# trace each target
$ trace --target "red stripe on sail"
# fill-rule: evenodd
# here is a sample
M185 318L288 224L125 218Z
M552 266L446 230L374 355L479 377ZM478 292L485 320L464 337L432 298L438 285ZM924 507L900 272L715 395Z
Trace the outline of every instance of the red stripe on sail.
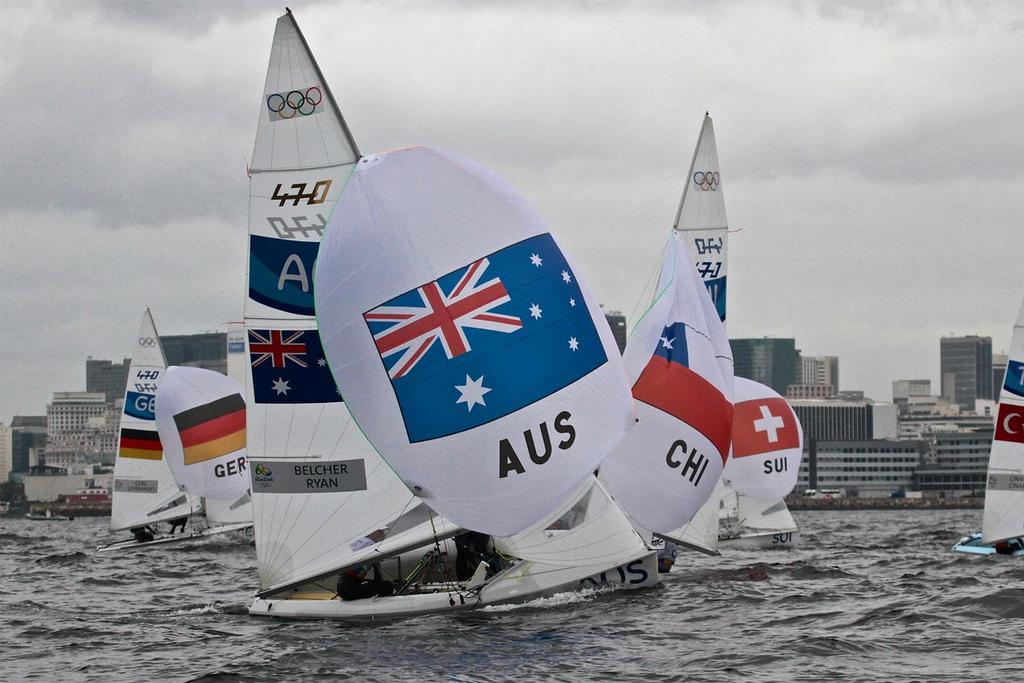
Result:
M711 383L692 370L678 363L671 362L661 356L655 355L650 360L633 388L633 397L671 415L696 429L706 436L719 451L724 464L728 457L731 438L733 407L726 397Z
M246 428L246 412L244 408L192 427L180 432L183 447L186 448L224 437Z

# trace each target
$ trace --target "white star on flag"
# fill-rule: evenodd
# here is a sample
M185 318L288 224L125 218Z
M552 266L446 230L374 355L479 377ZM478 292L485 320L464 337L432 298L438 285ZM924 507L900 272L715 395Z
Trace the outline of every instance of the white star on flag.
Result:
M323 367L327 365L326 359L322 358L317 361L318 366Z
M287 393L290 389L289 382L279 377L277 380L273 381L273 389L279 397L281 394L287 395Z
M574 298L570 298L569 303L571 307L575 307L576 305L575 299Z
M673 346L674 338L670 339L666 337L662 336L660 339L662 348L673 350Z
M571 337L568 343L570 349L575 352L577 349L578 351L579 343L575 337Z
M563 270L561 274L562 278L565 283L569 283L573 280L572 279L570 275L567 271Z
M541 257L537 254L531 254L530 260L533 265L538 267L542 265L542 261Z
M533 303L530 307L530 312L531 316L535 319L541 319L542 310L537 303Z
M460 393L460 398L456 400L456 404L463 403L467 404L467 411L470 413L475 404L486 405L483 396L493 390L483 386L483 374L476 380L472 380L469 375L466 375L466 383L463 385L455 385L455 387Z

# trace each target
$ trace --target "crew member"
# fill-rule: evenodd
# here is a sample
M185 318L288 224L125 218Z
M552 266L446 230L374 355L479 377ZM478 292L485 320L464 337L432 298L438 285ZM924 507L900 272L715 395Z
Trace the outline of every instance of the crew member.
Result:
M658 562L658 572L662 574L669 574L677 558L677 547L675 543L665 540L663 546L659 549L657 558Z
M342 600L356 600L374 597L385 597L393 594L395 589L394 582L382 579L381 574L381 568L379 563L373 563L372 568L372 579L367 577L370 572L369 565L359 565L345 570L340 577L337 588L337 593Z
M456 578L460 581L465 581L471 578L479 563L484 562L490 563L491 558L488 547L490 536L479 532L468 531L453 537L457 548L456 565Z
M184 533L188 518L187 516L184 516L170 521L171 526L170 533L172 535L175 533L176 529L180 529L182 533Z
M147 525L142 527L133 528L130 530L137 542L142 543L149 542L155 539L151 528Z

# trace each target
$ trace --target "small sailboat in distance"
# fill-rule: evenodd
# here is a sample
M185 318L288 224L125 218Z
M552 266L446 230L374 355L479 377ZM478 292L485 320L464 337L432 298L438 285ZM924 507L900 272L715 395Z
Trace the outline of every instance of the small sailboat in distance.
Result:
M999 554L1019 557L1024 556L1024 299L1014 327L1006 373L1000 395L989 462L984 508L982 531L960 539L952 549L957 552L984 555Z

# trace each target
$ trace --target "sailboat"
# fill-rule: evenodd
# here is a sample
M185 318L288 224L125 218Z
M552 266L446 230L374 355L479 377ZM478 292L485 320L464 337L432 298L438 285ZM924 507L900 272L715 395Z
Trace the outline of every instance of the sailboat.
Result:
M329 368L314 312L313 265L328 218L349 178L361 154L290 11L277 21L251 165L249 293L245 313L248 350L248 438L259 586L249 614L285 618L381 619L470 608L596 585L647 586L657 582L653 556L592 477L570 492L561 506L512 538L491 538L483 548L492 562L478 562L472 575L457 576L456 538L467 530L439 513L392 470L352 420ZM372 564L393 592L373 599L341 600L344 577ZM316 287L323 287L318 263Z
M201 511L201 500L181 492L164 457L163 450L155 424L154 401L157 390L167 366L161 343L148 307L143 315L129 371L120 425L119 444L115 462L112 497L111 526L113 531L131 530L134 538L118 541L99 547L99 551L123 550L183 540L202 532L198 531L164 534L162 526L175 520L185 519Z
M721 322L725 325L727 312L728 250L728 229L721 175L712 118L705 113L675 220L674 227L686 240L699 275L710 293ZM730 470L735 469L733 453L717 486L705 505L689 524L664 536L672 543L708 554L717 554L720 540L728 547L747 547L752 544L762 547L792 547L799 538L798 529L780 494L778 498L769 500L736 491L730 481ZM762 387L755 394L772 390L743 378L736 378L735 382L740 388ZM747 433L753 421L738 418L734 423L734 432ZM791 417L798 431L800 424L784 399L777 397L783 403L777 407ZM792 478L796 476L799 465L799 452L795 465L790 462ZM791 428L785 436L797 436ZM737 404L745 399L737 396Z
M1007 368L1000 395L990 456L981 534L975 533L960 539L952 549L957 552L986 555L995 554L1024 557L1024 301L1022 301L1014 328Z

